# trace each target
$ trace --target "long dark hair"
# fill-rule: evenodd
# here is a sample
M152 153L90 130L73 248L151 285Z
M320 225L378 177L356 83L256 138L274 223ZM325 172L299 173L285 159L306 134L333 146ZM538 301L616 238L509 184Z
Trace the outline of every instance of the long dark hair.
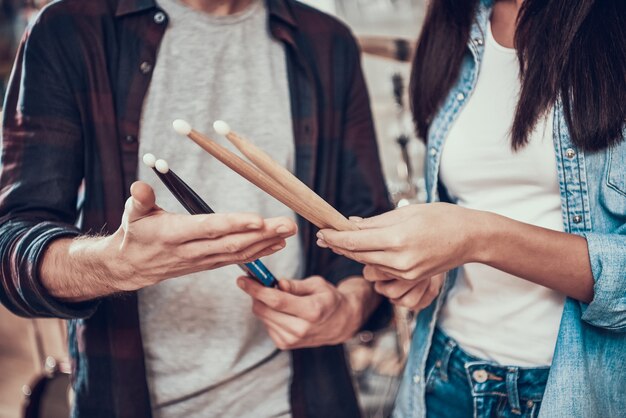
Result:
M518 149L524 146L538 119L548 111L558 98L562 100L565 118L574 144L584 150L593 151L604 149L620 141L626 120L626 0L525 0L519 13L515 37L515 45L520 63L521 87L518 104L511 132L513 149ZM426 141L430 123L459 76L461 63L466 52L470 29L480 0L431 0L414 59L411 79L412 107L414 119L419 136Z

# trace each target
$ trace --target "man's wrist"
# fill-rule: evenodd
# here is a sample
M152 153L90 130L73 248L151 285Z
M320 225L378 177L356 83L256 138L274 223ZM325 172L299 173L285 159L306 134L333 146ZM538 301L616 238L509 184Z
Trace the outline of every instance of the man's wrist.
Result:
M43 257L39 274L43 285L53 297L69 302L80 302L121 291L116 284L119 280L119 269L121 265L115 253L115 236L105 237L82 237L71 239L65 238L52 242L46 250Z
M363 326L379 304L381 300L381 296L374 291L372 284L368 282L361 276L353 276L343 280L339 285L338 289L342 294L346 301L351 317L355 319L355 332Z

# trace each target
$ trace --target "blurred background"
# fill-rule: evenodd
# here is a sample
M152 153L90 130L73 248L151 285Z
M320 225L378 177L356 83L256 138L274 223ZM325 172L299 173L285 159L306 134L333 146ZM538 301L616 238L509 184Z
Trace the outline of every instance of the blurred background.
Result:
M304 2L338 17L348 24L359 39L364 52L363 60L376 126L384 173L393 202L398 206L425 201L422 173L423 145L415 138L409 110L407 90L410 71L410 58L425 12L424 0L305 0ZM0 418L35 417L63 418L67 414L67 405L70 395L67 390L67 366L65 344L65 329L62 321L50 320L28 320L16 317L0 306ZM363 333L349 343L351 362L363 409L367 417L386 417L391 407L403 366L411 330L411 314L397 310L393 325L377 334ZM12 67L15 50L28 23L36 18L38 11L51 0L0 0L0 93L3 98Z

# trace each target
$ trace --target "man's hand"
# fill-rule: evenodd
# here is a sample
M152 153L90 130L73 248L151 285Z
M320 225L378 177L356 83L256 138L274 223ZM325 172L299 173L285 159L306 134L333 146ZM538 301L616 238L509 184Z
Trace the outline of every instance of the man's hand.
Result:
M399 278L393 278L384 273L374 266L369 265L364 268L364 278L369 281L374 283L374 289L380 294L388 298L393 304L404 307L415 312L419 311L430 305L440 292L445 276L443 273L430 279L418 281L414 280L406 280Z
M253 298L253 313L264 322L270 336L277 346L283 350L343 343L354 335L378 304L379 300L372 291L370 285L361 278L348 278L336 287L319 276L314 276L301 280L279 280L279 289L264 287L250 278L240 277L236 283Z
M82 301L122 291L134 291L167 279L233 264L244 263L271 254L285 247L285 239L296 233L297 227L293 221L287 218L264 219L255 214L229 214L185 215L168 213L156 206L154 190L145 183L137 182L131 186L131 195L126 204L120 228L112 235L107 237L57 241L52 243L44 257L41 270L42 281L52 295L70 301Z

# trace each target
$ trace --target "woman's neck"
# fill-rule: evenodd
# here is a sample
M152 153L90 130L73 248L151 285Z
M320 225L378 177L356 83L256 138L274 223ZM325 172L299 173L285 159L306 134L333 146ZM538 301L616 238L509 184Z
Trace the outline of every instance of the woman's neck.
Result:
M516 28L516 24L519 11L524 0L503 0L495 2L491 18L491 29L495 40L501 45L508 48L514 48L514 40Z

